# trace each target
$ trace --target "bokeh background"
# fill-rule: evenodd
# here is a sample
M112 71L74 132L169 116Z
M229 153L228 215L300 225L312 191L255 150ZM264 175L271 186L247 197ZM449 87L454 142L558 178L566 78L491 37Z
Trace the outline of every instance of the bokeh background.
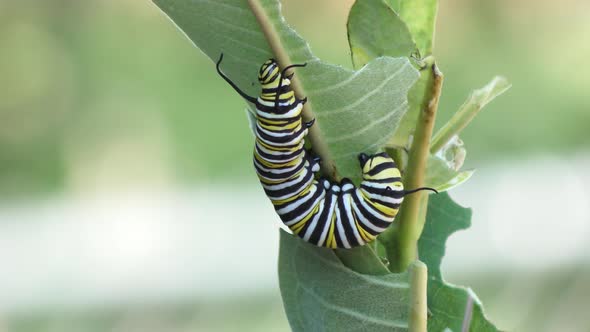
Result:
M278 237L277 218L259 187L251 165L252 140L242 102L216 75L212 62L197 50L150 1L72 0L22 1L0 0L0 331L289 331L278 291L276 267ZM513 84L512 89L489 105L461 135L468 149L466 167L478 169L471 180L451 193L459 203L474 208L473 227L450 238L444 265L449 282L473 287L485 306L489 317L503 329L514 331L590 331L590 174L590 65L590 1L509 0L489 1L449 0L440 3L435 52L445 76L438 126L462 104L470 90L481 87L496 74L504 74ZM313 52L324 59L351 68L344 24L352 1L284 0L285 17L311 45Z

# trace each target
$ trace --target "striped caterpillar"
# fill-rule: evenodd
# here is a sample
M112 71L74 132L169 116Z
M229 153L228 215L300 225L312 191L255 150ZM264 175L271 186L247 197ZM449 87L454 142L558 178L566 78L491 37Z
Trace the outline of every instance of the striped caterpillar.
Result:
M385 152L372 155L361 153L358 158L362 172L362 181L358 189L347 177L337 184L323 178L316 179L315 175L320 169L320 160L304 148L304 140L314 121L304 122L301 115L306 99L298 99L291 87L291 80L294 74L287 75L287 70L296 67L304 67L306 64L294 64L280 70L277 62L273 59L267 60L260 68L258 78L262 88L261 94L256 98L247 95L221 71L220 67L223 57L222 53L216 65L218 73L237 93L256 106L256 137L253 162L261 185L283 223L304 240L317 246L332 248L350 248L363 245L372 241L392 223L396 215L405 195L421 190L436 190L425 187L404 191L400 172L393 160Z

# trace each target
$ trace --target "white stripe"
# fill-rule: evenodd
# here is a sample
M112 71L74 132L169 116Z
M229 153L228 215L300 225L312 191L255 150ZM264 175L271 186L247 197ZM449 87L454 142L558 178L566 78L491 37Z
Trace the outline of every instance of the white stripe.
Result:
M304 144L303 140L299 143L299 147L293 149L293 151L289 150L288 151L276 150L270 150L265 147L257 142L256 143L256 147L260 150L268 154L275 155L283 155L294 154L298 149L300 153L303 149L302 148Z
M347 191L355 187L354 186L354 185L349 183L343 186L342 187L342 191Z
M356 204L352 204L352 206L357 215L359 221L365 226L376 232L382 233L385 229L374 225L371 220L366 219L359 209ZM355 193L359 198L361 205L373 215L377 220L381 220L387 222L392 222L393 218L389 221L381 216L375 214L372 208L368 206L361 196L358 190Z
M268 172L274 174L281 174L290 172L294 170L298 167L299 164L296 164L296 165L289 168L279 169L272 169L266 168L263 166L254 158L254 162L257 169L261 169L263 171Z
M351 207L354 203L352 199L351 194L346 194L344 195L343 196L343 201L346 214L349 220L349 223L353 232L355 237L360 245L364 245L366 243L365 242L362 237L361 237L356 224L356 219L353 214L352 212L352 208Z
M396 198L374 194L370 193L365 190L361 188L362 194L364 194L364 195L372 200L378 200L389 203L396 204L401 204L403 200L403 197L398 199L399 198Z
M337 206L336 204L335 209L337 218L336 223L336 228L338 232L338 234L341 240L344 247L345 248L351 248L351 246L346 236L343 225L342 224L342 219L338 204Z
M299 144L299 143L304 137L307 133L307 129L303 131L302 131L299 135L287 142L283 143L281 143L269 141L257 135L257 138L268 145L280 147L294 145Z
M282 215L291 212L298 207L309 200L314 194L317 190L317 186L312 186L312 187L306 195L295 201L283 208L276 211L280 215Z
M300 214L293 219L288 221L284 221L285 226L291 226L295 224L303 219L312 212L315 207L319 204L321 204L325 197L325 192L322 191L321 193L308 210L303 213Z
M285 113L279 114L266 112L256 109L256 115L268 119L278 119L293 118L299 116L303 107L302 103L298 103L294 108L289 111ZM270 107L274 107L274 102L265 102L260 97L257 99L260 104ZM280 106L287 106L287 104L283 105Z
M277 137L282 137L286 136L293 135L298 131L301 130L301 126L299 126L288 132L284 133L279 133L272 131L267 130L263 128L257 123L256 125L259 130L266 134L270 136Z
M319 221L321 214L318 213L316 218L313 219L312 222L306 231L306 232L303 238L306 242L309 242L309 240ZM333 210L329 210L328 213L328 217L331 217L333 213ZM329 208L325 206L325 200L321 203L323 203L324 209ZM316 244L320 245L319 242Z
M329 214L327 218L327 222L326 222L323 230L320 236L320 238L317 244L318 246L322 246L327 239L327 234L332 223L332 219L334 215L335 211L335 208L334 208L338 198L336 194L332 194L332 202L331 202Z

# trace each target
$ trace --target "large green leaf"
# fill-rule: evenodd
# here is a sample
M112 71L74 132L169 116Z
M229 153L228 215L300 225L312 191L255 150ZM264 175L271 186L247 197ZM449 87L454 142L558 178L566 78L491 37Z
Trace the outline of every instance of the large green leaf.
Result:
M437 10L438 6L438 0L386 0L392 9L396 11L407 25L417 45L420 52L424 57L432 54Z
M415 53L417 48L412 35L406 24L394 10L395 6L386 0L357 0L352 7L348 17L348 37L354 68L360 68L370 61L382 55L396 57L402 56L408 57ZM419 111L423 103L425 92L432 76L431 67L434 59L428 58L415 65L421 69L419 79L412 87L408 95L409 109L402 119L393 137L387 144L392 147L405 147L408 143L409 139L415 128L418 117Z
M281 243L279 257L279 281L284 304L289 322L293 331L342 331L407 331L407 325L409 309L409 286L407 273L402 274L368 275L358 273L344 266L331 249L319 248L281 230Z
M360 68L373 59L381 56L404 57L408 57L416 51L416 46L406 25L396 13L382 0L357 0L350 10L347 25L349 43L354 67Z
M432 315L428 321L428 330L433 332L446 331L472 331L476 332L499 331L484 317L482 304L471 289L455 286L445 282L441 272L441 265L445 250L447 238L456 231L469 228L471 221L471 210L457 205L445 192L437 195L430 195L425 226L419 241L419 250L420 260L428 265L428 307Z
M327 146L329 154L334 161L341 176L359 180L360 174L356 157L360 152L371 153L380 149L392 136L400 119L408 108L407 93L418 77L418 73L406 58L394 58L386 57L375 59L357 72L323 62L313 56L306 42L287 25L281 15L278 0L260 0L260 4L271 27L278 35L282 47L294 63L308 62L308 66L296 71L314 114L321 139ZM246 1L233 0L153 0L202 51L212 59L217 60L222 51L225 55L222 67L225 73L250 95L259 94L258 84L254 84L259 65L272 55L265 36Z

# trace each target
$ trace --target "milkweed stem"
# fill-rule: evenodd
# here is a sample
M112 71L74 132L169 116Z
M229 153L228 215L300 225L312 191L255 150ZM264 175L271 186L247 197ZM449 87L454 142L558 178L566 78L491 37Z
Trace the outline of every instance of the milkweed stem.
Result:
M409 270L410 276L410 296L411 300L410 304L409 321L409 332L427 332L427 317L428 313L427 304L427 276L428 272L426 264L420 261L414 261L411 265Z
M418 258L417 247L417 242L424 226L428 196L423 192L418 192L405 198L397 218L397 227L387 230L380 239L386 244L387 255L391 264L390 269L395 272L401 272L406 270L410 263ZM410 149L408 163L404 177L404 188L418 188L424 186L427 162L430 151L430 144L443 81L443 76L434 62L429 69L431 76L428 84L430 88L426 91L415 131L412 145Z
M263 7L258 0L248 0L249 5L262 30L276 60L281 68L285 68L293 63L292 62L285 48L278 32ZM322 170L325 176L333 180L340 180L334 160L331 157L327 145L320 132L318 122L315 125L309 128L309 132L307 137L311 142L314 153L320 156L322 161ZM302 84L295 74L291 82L291 86L297 97L302 98L306 95ZM303 117L306 122L312 121L315 117L312 110L312 103L308 102L303 105Z

